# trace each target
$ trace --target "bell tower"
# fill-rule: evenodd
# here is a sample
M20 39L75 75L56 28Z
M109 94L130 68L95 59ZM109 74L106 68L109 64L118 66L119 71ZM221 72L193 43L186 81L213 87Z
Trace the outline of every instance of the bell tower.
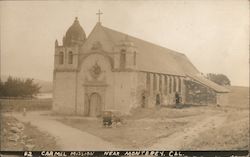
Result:
M114 58L115 62L114 65L115 69L119 69L120 71L124 71L134 69L136 68L136 62L137 52L136 48L134 44L129 38L128 36L125 36L125 38L117 43L114 48L115 53Z
M59 45L57 40L56 39L55 46L55 57L54 64L55 70L64 71L64 70L68 71L77 69L79 52L81 47L86 39L86 35L78 20L78 18L76 17L72 25L70 26L65 35L63 38L63 42L62 45Z

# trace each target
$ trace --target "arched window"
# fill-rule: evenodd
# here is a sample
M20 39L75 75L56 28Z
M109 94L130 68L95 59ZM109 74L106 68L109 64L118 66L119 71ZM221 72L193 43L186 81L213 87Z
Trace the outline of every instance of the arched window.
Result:
M120 60L120 68L123 69L126 67L126 55L125 50L123 50L121 51Z
M61 52L59 54L59 64L63 64L64 62L64 54L65 53Z
M73 64L73 53L70 51L68 55L68 64Z

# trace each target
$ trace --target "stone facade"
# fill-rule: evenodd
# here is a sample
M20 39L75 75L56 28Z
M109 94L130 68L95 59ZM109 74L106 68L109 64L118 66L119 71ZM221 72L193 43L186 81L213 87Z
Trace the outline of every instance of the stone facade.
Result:
M53 92L53 110L56 112L71 115L96 116L101 116L103 110L114 110L124 114L129 113L133 108L140 107L146 107L150 108L158 106L169 105L175 104L176 93L179 93L184 105L187 96L185 80L190 77L183 72L187 69L181 70L174 70L170 62L155 70L149 68L145 70L147 63L152 64L143 58L148 57L144 53L158 49L155 45L151 45L153 49L141 49L150 45L141 40L130 37L106 28L97 23L97 24L87 39L84 31L80 25L77 18L72 26L68 30L61 46L56 40L55 46ZM180 58L180 63L186 62L189 67L190 74L198 71L191 65L187 59L183 62L183 57L176 53L170 53L166 50L169 56L174 55ZM175 61L175 59L168 58L169 62ZM159 55L159 60L165 62ZM165 71L159 70L164 67ZM159 50L163 51L161 47Z

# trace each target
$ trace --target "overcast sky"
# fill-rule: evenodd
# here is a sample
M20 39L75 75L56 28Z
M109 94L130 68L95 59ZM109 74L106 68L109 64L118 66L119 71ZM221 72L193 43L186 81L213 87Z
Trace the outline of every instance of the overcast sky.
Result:
M249 80L249 5L247 0L194 0L172 1L168 0L148 1L144 0L138 1L125 1L38 1L20 1L0 1L1 55L1 73L4 75L10 75L35 78L43 80L52 80L53 75L54 45L55 40L58 39L60 45L64 35L76 16L88 36L97 21L96 12L100 9L104 13L101 19L102 24L107 27L111 28L174 50L184 53L199 70L203 73L223 73L229 77L233 85L241 85L248 86Z

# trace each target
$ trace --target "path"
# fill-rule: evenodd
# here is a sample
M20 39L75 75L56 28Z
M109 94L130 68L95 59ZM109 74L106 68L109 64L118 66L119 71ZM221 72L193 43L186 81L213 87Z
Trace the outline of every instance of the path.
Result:
M36 126L40 131L46 132L55 137L59 147L63 150L77 151L78 150L108 150L115 149L114 145L100 138L90 134L71 127L59 122L52 117L53 116L47 116L49 115L44 116L43 112L29 112L25 117L21 115L23 114L17 113L13 113L12 115L17 119L22 122L30 122L32 126Z
M219 127L224 122L226 118L224 116L220 115L213 115L215 116L208 117L205 119L201 121L196 123L194 126L187 128L186 127L183 131L177 132L165 138L161 139L151 147L151 149L176 150L185 149L185 145L186 146L196 139L199 138L199 134L209 129Z
M22 116L21 113L14 113L13 116L19 120L23 122L30 122L32 126L36 126L40 130L48 133L56 138L59 147L63 150L73 150L71 151L78 150L120 150L112 144L98 137L82 131L71 127L60 122L55 119L59 117L49 116L42 112L29 112L26 117ZM157 143L153 144L150 148L145 148L152 150L176 150L185 149L185 145L186 146L199 137L201 133L206 131L212 128L216 128L220 126L225 120L225 116L217 114L206 118L183 130L170 135L169 137L159 139Z

